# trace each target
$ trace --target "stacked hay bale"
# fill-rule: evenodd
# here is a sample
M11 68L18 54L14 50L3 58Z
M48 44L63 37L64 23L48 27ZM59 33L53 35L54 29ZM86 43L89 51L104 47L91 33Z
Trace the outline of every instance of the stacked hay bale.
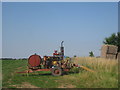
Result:
M120 60L120 51L117 55L117 59Z
M112 59L116 59L116 58L118 47L113 45L103 45L101 49L101 57L103 58Z

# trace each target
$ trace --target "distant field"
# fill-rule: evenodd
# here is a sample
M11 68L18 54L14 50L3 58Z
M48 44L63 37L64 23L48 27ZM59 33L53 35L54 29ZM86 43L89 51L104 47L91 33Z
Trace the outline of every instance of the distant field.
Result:
M116 60L109 60L98 58L80 57L75 57L77 58L72 58L72 61L78 64L88 67L97 72L89 72L81 69L79 73L69 73L66 75L61 76L57 77L52 76L50 72L38 72L30 73L29 76L26 76L26 74L19 74L15 72L22 71L26 70L27 60L3 60L2 63L2 67L3 73L2 71L3 77L2 87L4 88L8 87L6 88L118 88L118 61Z

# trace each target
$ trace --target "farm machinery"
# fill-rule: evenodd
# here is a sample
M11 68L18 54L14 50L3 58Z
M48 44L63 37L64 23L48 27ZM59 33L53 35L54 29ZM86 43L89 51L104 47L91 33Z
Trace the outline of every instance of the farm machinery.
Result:
M19 73L30 73L36 71L51 71L52 75L54 76L58 76L63 75L64 70L66 72L71 70L69 69L72 69L74 67L80 67L89 71L93 71L89 69L88 68L83 66L79 66L75 64L70 62L71 60L71 58L64 59L64 51L63 42L62 40L60 48L60 52L57 52L57 50L54 51L53 56L43 56L43 58L41 58L41 56L36 54L32 55L28 58L28 62L27 69L29 70L21 72L16 72Z

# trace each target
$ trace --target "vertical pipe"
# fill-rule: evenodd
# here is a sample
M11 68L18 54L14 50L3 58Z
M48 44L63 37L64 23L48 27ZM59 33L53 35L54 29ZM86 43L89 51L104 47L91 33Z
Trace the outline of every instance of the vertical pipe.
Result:
M62 40L60 49L61 53L61 58L63 61L64 57L64 49L63 44L64 40L63 42Z

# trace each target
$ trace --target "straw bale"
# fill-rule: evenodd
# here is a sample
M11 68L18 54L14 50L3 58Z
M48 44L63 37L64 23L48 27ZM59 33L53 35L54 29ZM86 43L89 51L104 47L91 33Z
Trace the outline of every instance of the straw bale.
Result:
M101 49L101 58L106 58L106 55L108 50L108 46L107 45L103 45Z
M107 53L110 54L117 54L118 47L113 45L106 45L108 46L108 50Z
M113 45L103 45L101 49L101 58L107 58L108 56L111 57L111 55L110 56L108 55L107 57L107 54L113 54L116 55L117 53L117 51L118 47ZM115 57L115 56L114 55L114 57Z
M108 59L116 59L116 55L114 54L107 54L106 57Z
M117 59L120 60L120 51L117 55Z

